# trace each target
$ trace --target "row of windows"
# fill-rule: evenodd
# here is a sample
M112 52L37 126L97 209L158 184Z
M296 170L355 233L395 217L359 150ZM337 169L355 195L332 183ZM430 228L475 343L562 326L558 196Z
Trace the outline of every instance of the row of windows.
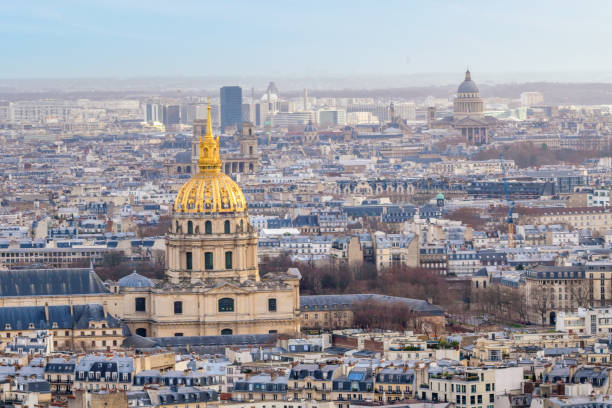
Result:
M199 226L195 226L191 220L187 222L187 234L200 234ZM206 220L204 226L204 234L209 235L213 234L212 222L210 220ZM231 234L231 224L229 220L225 220L224 223L223 233L227 234ZM180 228L178 220L176 223L176 231L179 232ZM240 221L240 226L239 230L243 230L243 220Z
M214 263L213 252L205 252L204 257L205 270L214 270ZM233 253L230 251L225 251L225 269L233 269ZM192 252L186 252L186 270L193 270L193 256Z
M235 309L234 304L234 299L230 298L223 298L218 300L218 312L234 312ZM135 310L138 312L146 312L146 298L142 297L136 297L135 300ZM277 312L277 300L274 298L268 298L268 312ZM183 301L175 301L173 311L174 309L174 314L183 314Z

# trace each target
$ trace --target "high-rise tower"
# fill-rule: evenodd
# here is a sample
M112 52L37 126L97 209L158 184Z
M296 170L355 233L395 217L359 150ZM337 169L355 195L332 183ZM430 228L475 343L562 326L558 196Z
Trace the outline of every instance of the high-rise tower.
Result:
M242 121L242 88L238 86L225 86L220 89L221 127L221 131L224 132L230 127L235 127L239 131Z

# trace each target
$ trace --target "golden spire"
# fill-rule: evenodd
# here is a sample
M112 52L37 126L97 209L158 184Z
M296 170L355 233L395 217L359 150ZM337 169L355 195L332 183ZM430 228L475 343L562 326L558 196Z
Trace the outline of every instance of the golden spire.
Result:
M220 171L221 166L221 162L219 148L219 136L215 139L212 132L212 125L210 99L208 105L208 113L206 127L206 132L204 138L200 137L200 156L198 164L201 173L216 173Z

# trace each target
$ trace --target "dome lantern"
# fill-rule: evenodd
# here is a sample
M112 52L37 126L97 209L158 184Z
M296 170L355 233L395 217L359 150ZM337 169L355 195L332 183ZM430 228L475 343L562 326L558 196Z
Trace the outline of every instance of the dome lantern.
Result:
M193 176L179 189L173 208L175 213L220 213L243 212L247 210L247 203L241 188L227 175L221 171L220 144L219 137L214 138L212 130L211 107L209 102L205 136L200 138L200 156L198 162L199 172Z

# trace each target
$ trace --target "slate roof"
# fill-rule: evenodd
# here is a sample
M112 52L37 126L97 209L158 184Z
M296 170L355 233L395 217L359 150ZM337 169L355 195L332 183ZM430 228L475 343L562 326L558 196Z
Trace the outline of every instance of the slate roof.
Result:
M300 298L301 311L326 310L336 310L348 308L353 303L365 301L373 301L389 303L400 302L408 305L414 311L426 315L441 315L444 313L442 309L435 305L431 304L424 300L398 297L376 294L346 294L342 295L324 295L302 296Z
M120 321L110 315L106 316L104 314L103 306L99 304L88 304L84 305L74 305L71 314L70 305L48 306L49 318L47 321L44 306L2 307L0 307L0 328L4 328L8 323L12 330L24 330L30 328L30 324L34 325L33 329L40 330L50 329L54 328L52 323L57 323L57 329L72 328L84 329L89 327L89 322L94 321L106 321L109 328L116 328L120 327Z
M0 271L0 297L52 296L65 295L110 293L101 280L92 269L86 268L72 268L70 269L32 269L4 270Z
M152 280L144 276L139 274L135 271L128 275L118 280L118 285L121 287L127 287L138 288L151 287L155 286Z
M227 346L252 345L275 344L278 336L274 334L255 334L253 335L230 335L208 336L187 336L165 337L143 337L136 335L130 336L124 340L122 347L146 348L167 347L204 346Z
M91 355L87 355L78 362L76 367L76 371L102 371L102 368L109 366L110 370L108 371L115 371L119 373L132 373L134 369L133 357L118 357L116 356L108 358L104 356Z
M32 379L18 378L16 382L17 382L18 390L28 392L50 393L50 386L48 382L41 379Z

